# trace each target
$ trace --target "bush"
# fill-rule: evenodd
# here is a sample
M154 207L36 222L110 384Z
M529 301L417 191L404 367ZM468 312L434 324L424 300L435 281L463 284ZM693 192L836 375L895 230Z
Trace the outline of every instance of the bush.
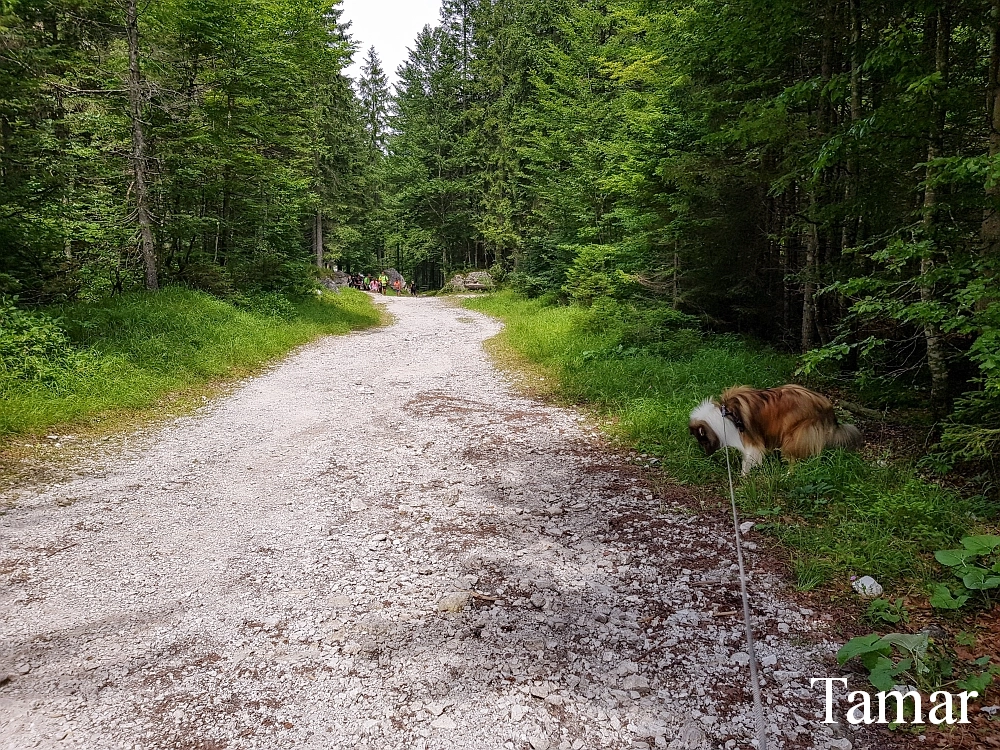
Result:
M640 307L608 298L601 298L583 312L581 326L584 332L592 334L605 334L611 336L617 347L611 354L624 354L632 356L640 353L650 355L675 357L694 352L702 342L702 334L694 317L665 306Z
M553 280L550 274L535 275L519 271L514 271L506 275L504 282L506 286L518 294L531 299L550 293L553 287Z
M49 316L29 313L16 307L11 299L0 299L0 391L17 381L54 383L67 371L80 363L82 353L75 349L60 324Z
M186 286L195 290L207 292L217 297L227 297L233 290L232 279L223 267L214 262L199 262L188 264L178 275L178 279Z
M281 255L274 253L262 253L242 263L234 265L231 272L235 286L241 290L276 292L295 298L301 298L314 291L317 287L316 279L317 269L309 263L300 261L292 261Z

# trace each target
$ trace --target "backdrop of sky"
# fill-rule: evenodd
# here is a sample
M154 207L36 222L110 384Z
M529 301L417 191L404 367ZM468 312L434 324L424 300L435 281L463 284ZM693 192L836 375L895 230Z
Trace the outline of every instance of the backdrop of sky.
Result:
M350 32L358 47L354 65L346 72L356 80L360 74L360 65L370 45L376 48L391 83L397 80L395 74L397 68L407 57L407 49L412 47L417 35L425 24L436 25L439 20L440 0L342 0L343 20L352 22Z

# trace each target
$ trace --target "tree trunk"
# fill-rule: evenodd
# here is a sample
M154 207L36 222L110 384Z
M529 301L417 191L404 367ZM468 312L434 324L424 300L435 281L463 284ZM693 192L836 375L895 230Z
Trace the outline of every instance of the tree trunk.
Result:
M321 269L324 268L324 251L323 220L322 209L318 208L315 215L313 236L315 257L317 267Z
M679 275L680 271L679 240L675 238L675 251L673 255L672 301L672 309L678 310L680 306L680 294Z
M804 272L803 295L801 332L801 349L804 354L813 348L813 335L816 327L815 292L816 271L818 262L819 248L819 230L816 221L810 220L807 230L806 243L806 254ZM815 206L815 196L811 196L810 205Z
M153 235L147 169L147 149L142 118L145 99L144 84L139 63L139 40L137 0L126 0L126 31L129 61L128 82L129 113L132 129L132 153L131 158L134 177L134 186L136 205L136 217L139 230L141 251L145 270L145 285L148 290L154 291L159 288L155 244Z
M813 348L814 335L818 327L818 307L815 294L819 279L820 253L819 227L816 208L819 202L818 193L822 188L823 182L819 180L809 188L809 210L806 240L806 254L804 270L801 345L803 354ZM824 26L821 47L821 60L820 73L825 86L832 80L833 70L834 40L833 36L834 20L834 4L827 2L823 20ZM824 138L831 130L833 115L831 103L826 93L821 93L819 101L817 127L819 134Z
M850 116L852 126L856 126L862 116L861 68L864 60L863 47L863 14L860 0L850 0L851 24L850 77ZM844 219L841 244L843 249L853 247L858 237L860 220L857 203L859 172L859 161L856 141L852 141L849 145L847 161L847 174L844 197L849 213Z
M933 161L942 154L945 119L946 115L944 104L939 96L933 95L930 132L928 140L923 209L923 223L924 235L931 241L931 249L922 256L920 266L920 298L925 305L935 301L935 288L931 279L935 264L934 251L937 207L938 201L937 190L933 183L935 172ZM928 367L931 375L931 399L936 410L943 405L947 396L948 377L947 360L939 326L931 321L924 325ZM935 70L942 78L942 90L946 90L948 83L948 63L950 40L950 0L944 0L937 12L934 41Z
M993 0L990 25L991 43L987 97L989 112L989 153L992 162L1000 153L1000 0ZM986 203L981 232L984 254L989 258L1000 258L1000 183L995 182L986 188Z

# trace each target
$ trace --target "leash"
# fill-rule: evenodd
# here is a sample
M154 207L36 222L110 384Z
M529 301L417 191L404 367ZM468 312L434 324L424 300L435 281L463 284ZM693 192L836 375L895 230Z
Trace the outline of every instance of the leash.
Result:
M757 750L767 750L766 724L765 720L752 625L747 586L747 582L738 512L735 496L735 489L728 446L724 448L726 460L736 541L736 546L741 588L744 619L750 672L754 701L757 735ZM726 435L726 425L729 410L722 406L723 426L723 443L728 443Z

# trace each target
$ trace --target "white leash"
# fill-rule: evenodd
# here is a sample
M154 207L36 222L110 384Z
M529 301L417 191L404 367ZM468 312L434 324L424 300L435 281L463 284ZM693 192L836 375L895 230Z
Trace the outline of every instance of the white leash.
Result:
M725 451L734 525L742 598L746 637L749 659L749 665L754 701L757 735L757 750L767 750L766 727L753 633L742 544L742 539L736 502L734 484L728 447L724 447ZM727 416L723 408L723 444L727 445L726 429Z

